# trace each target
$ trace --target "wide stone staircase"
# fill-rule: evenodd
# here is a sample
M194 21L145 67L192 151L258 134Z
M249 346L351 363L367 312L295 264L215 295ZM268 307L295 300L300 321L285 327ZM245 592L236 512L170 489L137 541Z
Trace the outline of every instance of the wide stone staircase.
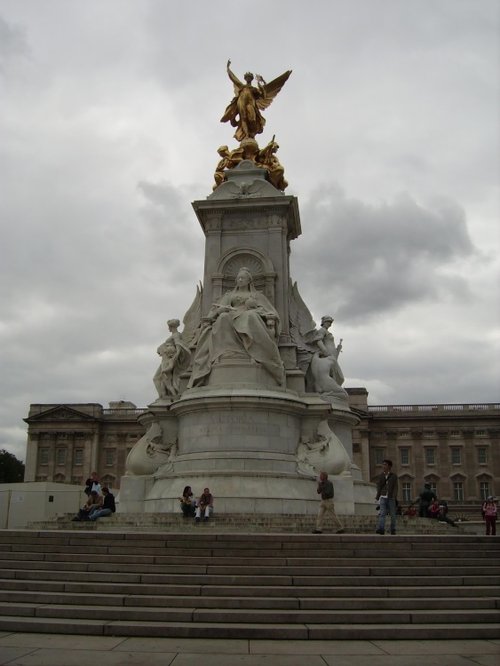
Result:
M363 639L498 638L500 634L500 539L459 534L441 535L384 536L360 534L327 535L267 533L221 532L199 526L199 532L165 532L57 530L0 530L0 631L41 632L125 636L297 639Z
M211 532L260 532L265 531L275 533L310 533L315 525L317 515L291 514L252 514L250 519L248 514L213 513L208 523L196 524L193 518L185 519L180 512L176 513L125 513L119 511L111 516L92 522L72 522L73 514L59 514L49 520L28 523L28 527L35 530L128 531L163 531L198 532L202 529ZM427 518L411 518L399 516L397 523L398 534L450 534L463 532L465 523L452 527L448 524ZM376 526L377 515L374 509L373 515L339 515L340 520L350 534L373 534ZM481 533L484 533L484 523L480 523ZM331 525L327 524L324 530L331 531Z

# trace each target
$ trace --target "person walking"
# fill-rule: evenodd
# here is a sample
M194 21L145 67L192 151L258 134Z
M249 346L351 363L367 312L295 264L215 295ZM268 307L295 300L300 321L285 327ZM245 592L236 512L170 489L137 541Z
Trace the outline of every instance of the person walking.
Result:
M486 525L486 535L496 536L496 530L497 505L493 496L489 496L482 506L482 512Z
M316 527L313 534L322 534L323 523L325 514L329 513L337 526L336 533L343 533L344 529L336 514L334 506L334 487L332 482L328 478L328 474L325 472L321 472L319 478L317 489L317 493L321 495L321 500L316 523Z
M383 471L377 480L377 490L376 499L379 503L380 507L376 532L378 534L385 534L385 522L386 516L389 512L391 518L390 527L391 534L396 534L396 505L398 489L398 480L397 476L392 470L392 461L386 458L383 462Z

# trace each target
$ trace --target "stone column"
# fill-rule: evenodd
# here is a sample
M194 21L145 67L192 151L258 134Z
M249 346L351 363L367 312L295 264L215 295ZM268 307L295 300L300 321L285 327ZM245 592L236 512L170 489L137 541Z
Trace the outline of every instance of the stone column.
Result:
M35 481L36 475L38 452L40 433L31 433L28 437L26 454L25 469L24 482L30 482Z
M73 476L72 472L73 468L73 459L75 442L76 432L68 433L68 439L66 452L66 456L65 473L66 479L72 482L72 478Z
M99 450L99 431L100 430L96 429L92 436L91 446L90 461L90 468L91 466L90 472L97 471Z

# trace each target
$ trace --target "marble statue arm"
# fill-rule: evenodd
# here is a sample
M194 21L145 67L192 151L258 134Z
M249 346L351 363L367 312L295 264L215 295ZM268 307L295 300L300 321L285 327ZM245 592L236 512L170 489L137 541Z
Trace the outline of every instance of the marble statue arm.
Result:
M316 344L320 352L320 355L325 356L329 356L329 352L324 344L322 339L318 339L317 341L316 339Z

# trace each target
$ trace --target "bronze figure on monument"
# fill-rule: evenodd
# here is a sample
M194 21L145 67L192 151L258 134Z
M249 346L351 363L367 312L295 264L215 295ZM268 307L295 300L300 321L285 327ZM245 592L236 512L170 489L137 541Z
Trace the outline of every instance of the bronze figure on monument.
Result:
M285 72L267 84L260 75L256 75L257 87L252 85L254 76L250 71L244 74L244 83L237 78L230 68L231 60L227 61L227 73L234 86L235 95L226 109L220 122L230 122L232 126L237 128L234 137L240 142L246 138L253 138L258 134L262 133L266 122L260 111L265 110L272 102L290 76L291 70Z

